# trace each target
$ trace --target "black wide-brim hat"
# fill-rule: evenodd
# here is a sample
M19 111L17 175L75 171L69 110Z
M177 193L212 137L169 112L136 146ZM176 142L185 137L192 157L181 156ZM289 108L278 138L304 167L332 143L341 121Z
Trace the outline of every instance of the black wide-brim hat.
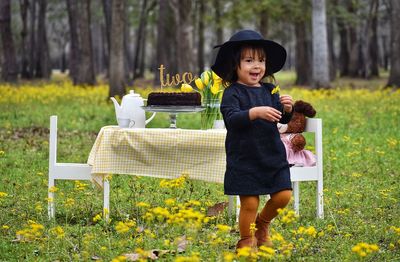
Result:
M216 57L215 62L211 67L211 68L217 75L223 79L225 79L231 69L229 65L229 61L231 61L234 54L234 50L245 44L255 45L263 47L266 53L266 75L270 75L277 72L281 70L285 63L287 54L285 48L279 44L273 41L264 39L260 34L252 30L241 30L233 35L229 40L221 45L218 45L213 48L220 48Z

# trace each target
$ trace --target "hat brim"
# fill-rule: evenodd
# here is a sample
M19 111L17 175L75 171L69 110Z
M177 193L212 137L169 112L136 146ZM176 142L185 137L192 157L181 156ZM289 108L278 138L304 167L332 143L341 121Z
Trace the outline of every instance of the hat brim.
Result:
M224 44L214 47L216 48L220 47L214 63L211 68L215 73L223 79L227 79L226 78L230 72L228 71L231 70L231 66L228 62L232 61L232 57L234 54L234 49L245 44L251 44L258 45L264 48L266 55L266 75L270 75L279 71L282 69L285 63L287 55L285 48L279 44L273 41L269 40L259 39L261 40L253 40L231 41L225 42Z

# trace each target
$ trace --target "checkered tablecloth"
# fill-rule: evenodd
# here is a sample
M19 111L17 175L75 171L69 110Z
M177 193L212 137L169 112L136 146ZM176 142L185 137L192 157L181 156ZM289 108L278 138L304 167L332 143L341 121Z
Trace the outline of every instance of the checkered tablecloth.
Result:
M101 129L93 146L88 159L88 164L92 166L92 175L94 182L100 184L104 175L109 174L125 174L163 178L176 178L184 174L188 175L189 178L212 182L223 183L226 161L225 149L224 145L226 133L225 129L199 130L177 129L144 128L136 129L126 129L115 126L106 126Z

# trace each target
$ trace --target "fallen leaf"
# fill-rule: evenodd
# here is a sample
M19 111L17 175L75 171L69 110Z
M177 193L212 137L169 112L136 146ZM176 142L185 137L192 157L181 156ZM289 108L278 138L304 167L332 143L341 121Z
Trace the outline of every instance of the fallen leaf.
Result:
M177 252L180 253L184 252L186 249L188 243L188 239L187 241L185 234L184 236L177 238Z
M123 254L124 257L126 257L126 261L136 261L140 259L140 255L136 253L126 253L128 254Z
M229 206L228 205L228 202L220 202L222 203L218 203L208 208L207 212L207 216L216 216L224 211L225 207Z

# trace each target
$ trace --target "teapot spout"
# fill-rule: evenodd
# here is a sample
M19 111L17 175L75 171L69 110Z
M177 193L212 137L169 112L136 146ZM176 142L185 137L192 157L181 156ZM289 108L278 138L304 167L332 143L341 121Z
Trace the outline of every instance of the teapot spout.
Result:
M120 117L122 113L122 107L118 104L117 100L113 97L109 98L113 101L115 108L116 116L118 120L118 117Z

